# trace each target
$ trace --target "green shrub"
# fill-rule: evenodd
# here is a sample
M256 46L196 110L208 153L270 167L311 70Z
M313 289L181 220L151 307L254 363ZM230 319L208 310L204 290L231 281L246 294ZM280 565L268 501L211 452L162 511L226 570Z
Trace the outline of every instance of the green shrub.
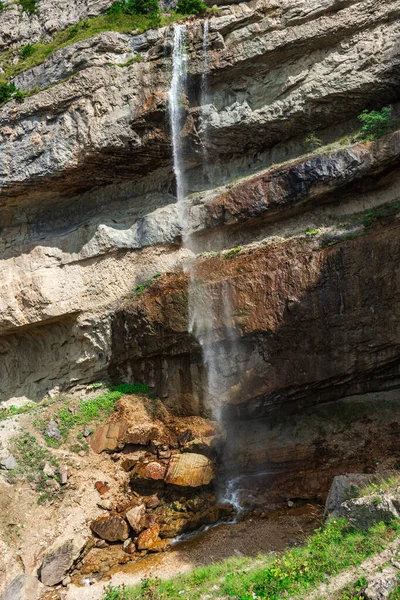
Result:
M36 49L34 45L28 43L28 44L23 47L21 51L21 55L24 59L29 57L30 56L34 53Z
M0 12L4 10L6 8L6 4L2 1L0 0Z
M38 12L38 6L39 0L19 0L19 2L24 12L25 12L31 15L39 13Z
M158 0L117 0L106 12L106 14L113 15L127 14L130 15L148 15L156 13L159 13L160 9L159 8Z
M194 15L200 15L205 13L207 9L206 4L201 0L178 0L176 8L177 12L181 14Z
M392 106L387 106L378 111L370 111L364 110L358 118L363 125L360 134L361 139L369 141L376 139L386 134L389 130L392 118Z
M24 98L24 93L16 87L14 83L6 84L8 83L0 83L0 105L1 105L15 98L18 102L22 102Z

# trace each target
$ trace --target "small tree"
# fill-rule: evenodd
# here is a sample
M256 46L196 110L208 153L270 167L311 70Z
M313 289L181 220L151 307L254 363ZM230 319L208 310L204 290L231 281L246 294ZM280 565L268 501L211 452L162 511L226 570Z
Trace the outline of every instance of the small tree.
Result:
M200 15L206 12L207 8L206 4L201 0L178 0L176 7L177 12L182 14L189 15Z
M358 118L361 122L363 124L360 135L363 140L374 140L386 134L389 130L392 117L392 106L387 106L378 111L369 111L365 110L360 114Z

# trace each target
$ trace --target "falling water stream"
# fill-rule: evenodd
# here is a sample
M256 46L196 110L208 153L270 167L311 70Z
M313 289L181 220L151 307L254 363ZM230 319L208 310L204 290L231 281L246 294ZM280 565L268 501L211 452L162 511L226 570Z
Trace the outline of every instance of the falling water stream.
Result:
M206 389L207 405L211 410L215 419L221 423L221 410L223 401L227 401L230 389L228 382L231 375L238 371L238 359L239 355L238 340L232 316L231 295L231 284L229 279L218 283L217 290L211 288L207 289L197 280L195 260L191 260L186 268L189 274L189 330L197 339L201 347L203 360L207 374ZM176 182L176 193L179 217L181 223L183 244L191 250L189 214L185 198L188 187L185 178L185 157L183 152L182 133L185 117L185 105L187 97L187 78L186 25L174 25L172 61L172 78L168 96L173 153L173 165ZM209 23L207 19L204 24L202 49L203 53L200 98L200 104L204 105L208 100L209 93L207 77L208 67ZM241 477L236 477L227 482L223 499L230 502L235 508L237 514L241 513L240 493L244 491L240 485ZM202 133L203 151L203 170L207 170L207 132L204 128ZM218 337L222 337L227 343L219 345Z

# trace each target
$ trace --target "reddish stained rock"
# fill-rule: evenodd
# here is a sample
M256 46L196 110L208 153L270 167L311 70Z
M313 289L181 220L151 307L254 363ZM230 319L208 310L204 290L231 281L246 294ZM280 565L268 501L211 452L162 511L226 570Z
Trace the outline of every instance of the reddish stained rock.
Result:
M121 442L127 429L127 425L123 420L118 422L107 422L99 426L91 437L90 440L90 446L95 453L100 453L106 450L110 452L115 450L121 447Z
M153 461L146 464L142 463L138 463L135 468L134 472L135 476L147 479L156 480L163 480L166 474L167 466L159 462Z
M172 540L163 540L159 539L148 549L152 552L164 552L170 547L171 541Z
M159 524L155 524L139 534L137 541L137 546L138 550L145 550L149 549L157 543L159 535L160 529Z
M143 528L143 519L145 515L145 504L140 505L132 508L126 513L126 518L134 531L138 534Z
M100 495L104 495L106 493L110 490L109 486L105 483L98 481L95 483L95 487L97 491L98 491Z
M207 485L214 479L215 473L213 463L204 455L192 453L186 454L176 454L171 457L165 479L166 483L186 487L198 487L203 485Z
M93 532L101 538L109 542L124 541L129 537L128 525L124 519L115 515L103 517L92 522L90 527Z

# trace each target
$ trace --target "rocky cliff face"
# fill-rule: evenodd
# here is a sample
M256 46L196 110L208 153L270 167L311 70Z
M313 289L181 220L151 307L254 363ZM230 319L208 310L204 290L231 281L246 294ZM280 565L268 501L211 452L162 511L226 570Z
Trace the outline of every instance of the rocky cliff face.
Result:
M209 17L209 35L204 55L204 19L187 21L188 84L183 135L190 241L183 247L173 172L167 97L171 75L172 29L166 27L141 34L105 32L54 51L44 62L15 76L14 83L31 94L23 103L9 102L0 108L0 248L0 401L26 396L31 399L101 379L133 379L150 384L171 408L189 414L210 414L201 346L188 331L188 292L199 319L207 323L224 383L223 412L233 432L239 422L258 423L257 437L262 438L270 412L292 413L351 395L394 389L399 379L398 225L400 136L395 132L374 142L355 143L356 117L364 108L376 108L400 101L400 7L397 0L329 0L323 1L255 0L221 7ZM0 46L17 60L19 46L50 39L55 31L104 12L110 1L51 3L41 0L38 15L27 15L17 3L0 12ZM210 254L196 261L190 287L181 269L193 252ZM242 468L266 467L259 444ZM141 296L134 287L161 273ZM223 305L226 294L231 300L230 318ZM317 139L322 148L314 152L309 141Z

